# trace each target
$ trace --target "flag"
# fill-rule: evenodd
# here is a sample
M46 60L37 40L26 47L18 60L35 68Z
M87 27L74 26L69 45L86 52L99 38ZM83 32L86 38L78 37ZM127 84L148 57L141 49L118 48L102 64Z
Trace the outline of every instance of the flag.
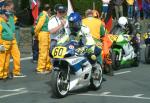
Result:
M140 12L142 9L142 0L137 0L138 1L138 5Z
M114 5L113 0L111 0L108 7L108 11L106 12L108 12L104 22L105 22L105 27L108 33L110 32L112 27L113 21L112 15L114 10Z
M66 1L68 2L68 6L67 15L68 16L72 13L74 12L73 9L72 5L70 0Z
M39 12L38 7L38 3L39 5L38 0L32 0L31 4L32 14L32 15L34 19L34 25L36 20L37 20Z
M106 28L108 33L109 33L112 27L112 22L113 24L112 17L111 15L106 23L105 21L105 28Z

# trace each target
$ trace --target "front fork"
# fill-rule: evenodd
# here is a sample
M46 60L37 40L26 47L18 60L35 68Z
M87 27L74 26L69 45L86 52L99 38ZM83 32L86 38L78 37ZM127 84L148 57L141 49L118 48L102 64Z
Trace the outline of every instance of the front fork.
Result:
M68 65L67 75L66 80L65 82L69 82L70 78L70 66Z
M119 55L118 60L121 61L122 57L122 48L119 53Z

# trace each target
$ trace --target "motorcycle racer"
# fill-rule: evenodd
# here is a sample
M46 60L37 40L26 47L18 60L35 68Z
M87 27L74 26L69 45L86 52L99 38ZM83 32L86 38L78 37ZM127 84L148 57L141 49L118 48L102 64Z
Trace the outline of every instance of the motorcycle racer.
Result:
M73 40L71 39L79 41L79 46L82 47L77 50L80 52L86 51L89 55L93 54L96 55L96 56L92 56L92 59L95 59L98 54L99 55L100 55L101 49L94 45L96 45L96 44L90 33L90 32L89 28L83 25L82 24L82 19L79 13L76 12L72 13L71 13L68 18L69 28L70 39ZM89 46L89 48L86 48L86 46Z
M135 48L133 46L131 42L133 37L134 37L134 28L131 22L130 23L126 17L120 17L118 20L117 25L115 25L111 32L113 34L115 34L121 36L127 41L128 41L128 43L122 47L124 51L125 57L122 59L126 60L131 57L127 56L133 51L134 51ZM135 57L136 57L136 53L134 52L132 56Z

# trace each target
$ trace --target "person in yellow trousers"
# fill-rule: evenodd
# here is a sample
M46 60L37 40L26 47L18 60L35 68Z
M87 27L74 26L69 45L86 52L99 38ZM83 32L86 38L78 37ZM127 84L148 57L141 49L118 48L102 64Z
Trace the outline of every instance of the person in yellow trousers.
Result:
M13 77L26 77L26 75L24 75L21 71L20 56L20 50L19 50L15 35L14 36L14 40L13 38L12 45L10 51L10 53L13 59L14 68L13 69ZM10 0L6 1L8 0L5 1L5 5L4 9L6 10L8 15L9 15L8 19L8 23L10 26L13 32L14 35L15 33L15 23L17 18L15 17L13 11L14 13L14 5L12 1Z
M37 24L36 24L34 32L35 32L35 36L38 38L39 44L39 52L38 65L36 69L37 71L37 73L41 74L45 74L50 72L52 68L52 64L51 64L49 55L50 43L50 31L49 33L48 28L49 14L51 10L49 5L47 4L45 4L43 10L40 14L37 21Z
M103 22L99 19L94 17L97 16L92 14L96 14L92 11L94 10L88 9L85 13L86 19L85 17L82 21L82 23L90 29L90 32L92 36L96 42L99 46L100 48L101 46L101 41L100 41L102 36L106 35L105 34L105 29L103 25ZM101 65L102 63L102 59L101 54L98 58L98 61ZM99 14L96 15L99 16Z
M13 35L12 31L7 22L8 18L8 16L6 16L4 11L0 10L1 14L0 12L0 79L5 79L9 77L9 70L8 66L9 68L10 56L10 49L12 45Z

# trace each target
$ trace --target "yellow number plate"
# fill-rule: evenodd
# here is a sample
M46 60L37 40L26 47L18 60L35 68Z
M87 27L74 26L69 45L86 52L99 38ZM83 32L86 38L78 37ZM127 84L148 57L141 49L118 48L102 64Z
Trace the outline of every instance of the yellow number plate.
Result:
M118 35L114 35L110 36L110 39L113 41L117 41Z
M52 54L53 58L64 58L66 51L67 53L67 48L66 47L58 46L56 47L52 50Z

